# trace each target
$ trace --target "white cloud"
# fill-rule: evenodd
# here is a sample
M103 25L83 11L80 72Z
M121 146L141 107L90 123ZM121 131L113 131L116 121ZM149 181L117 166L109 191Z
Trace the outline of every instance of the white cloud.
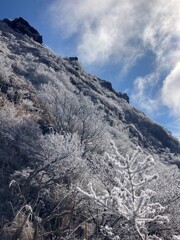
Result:
M85 64L90 64L114 62L119 63L120 69L120 73L125 72L137 62L139 58L149 51L154 55L154 72L142 77L137 78L134 84L132 91L133 102L136 102L139 107L149 113L156 112L162 102L171 109L172 114L178 114L179 108L176 100L180 100L177 88L178 81L175 75L177 75L177 64L180 60L180 0L153 0L149 1L145 0L68 0L52 0L49 7L49 15L51 20L57 31L66 38L72 37L76 36L77 40L74 47L77 51L78 56ZM163 86L163 79L164 75L168 75L165 80ZM139 73L142 70L138 69ZM162 92L162 99L160 96Z
M143 38L143 42L145 46L150 48L156 55L156 60L157 66L160 70L165 69L171 70L180 58L180 40L179 42L180 34L180 4L179 0L173 0L167 1L161 0L157 0L152 10L150 19L146 25L144 29Z
M73 36L73 34L78 34L79 40L76 47L81 58L88 63L103 62L109 61L112 57L117 59L125 64L131 65L136 61L138 57L142 55L144 49L149 48L156 54L158 62L166 65L169 64L173 64L174 60L179 57L180 51L177 53L179 43L178 39L180 36L180 20L179 16L180 12L180 5L179 0L171 0L167 1L161 0L153 0L149 1L145 0L139 0L137 1L131 0L66 0L68 1L59 0L53 0L50 6L49 12L54 24L57 29L61 30L62 34L67 37ZM168 56L166 55L168 49Z
M180 62L178 62L174 68L166 78L164 81L162 89L162 100L165 105L169 107L173 111L174 115L180 116Z
M160 102L159 96L154 97L154 89L157 84L159 78L159 74L157 73L154 73L147 75L144 77L138 77L134 82L134 90L132 95L131 98L133 102L136 106L139 106L144 110L150 114L153 115L154 112L157 112L158 108L159 108Z
M77 50L79 55L82 60L88 63L103 62L109 61L112 57L121 61L123 60L124 64L133 64L137 56L141 55L142 50L138 43L142 37L143 26L147 15L144 13L147 11L146 2L147 1L141 0L136 3L136 1L128 0L124 1L120 0L69 0L65 2L58 0L56 0L52 3L49 11L56 27L62 30L66 37L74 36L72 35L77 33L79 37L79 41L77 45Z

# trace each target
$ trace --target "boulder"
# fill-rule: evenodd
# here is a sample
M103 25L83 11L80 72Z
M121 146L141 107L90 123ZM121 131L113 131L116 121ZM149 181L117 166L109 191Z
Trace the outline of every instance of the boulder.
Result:
M42 41L42 37L38 32L38 31L31 26L30 25L28 22L21 17L19 18L17 18L12 21L8 19L7 18L3 20L10 27L15 31L20 33L25 34L34 39L34 41L38 42L38 43L42 44L43 40Z
M112 92L114 92L114 88L113 90L111 82L105 80L101 80L100 82L101 86L107 89Z
M69 57L69 60L72 61L78 61L78 57Z

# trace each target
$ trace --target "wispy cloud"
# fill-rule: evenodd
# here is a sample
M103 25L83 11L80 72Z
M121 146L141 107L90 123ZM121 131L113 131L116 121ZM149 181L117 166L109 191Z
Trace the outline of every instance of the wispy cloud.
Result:
M150 17L148 21L144 27L143 36L143 42L144 46L153 52L155 56L155 67L154 72L149 75L142 78L141 80L146 87L145 91L141 92L141 96L142 102L144 99L145 107L147 104L147 98L156 101L160 107L160 103L170 107L171 113L180 114L180 110L177 105L175 99L178 100L178 95L177 80L176 76L178 72L176 65L180 58L180 20L179 16L180 12L180 2L176 0L172 0L165 2L162 0L157 0L153 7L151 5ZM149 110L157 109L152 104L152 107L148 103ZM137 95L137 79L135 85L135 94ZM170 97L170 90L172 95L174 89L174 96ZM156 79L156 84L154 84L154 76ZM146 91L149 86L150 93ZM163 79L165 74L169 75ZM156 76L158 72L159 76Z
M178 115L180 111L178 104L179 98L178 88L179 86L178 80L179 74L180 48L180 4L179 0L153 0L149 1L145 0L86 0L52 0L49 7L49 15L51 20L58 31L66 38L70 38L76 36L77 41L75 47L78 55L83 62L87 64L95 64L99 63L106 64L112 60L120 65L120 73L125 72L131 68L141 57L146 55L149 50L154 56L154 68L152 72L145 76L139 75L135 82L132 91L133 101L140 102L139 107L149 113L156 111L162 105L169 107L172 114Z
M77 44L77 50L83 60L89 63L93 63L98 61L103 62L109 61L109 59L113 57L126 63L133 63L138 57L142 55L146 48L149 48L156 53L157 59L161 64L168 65L173 63L168 59L172 60L176 54L172 55L173 47L177 52L178 39L180 32L179 15L180 7L179 0L172 0L168 1L160 0L153 0L148 2L144 0L135 1L133 0L70 0L66 1L58 0L54 0L51 4L49 10L50 15L55 27L62 30L62 33L66 38L78 33L79 41ZM164 59L164 56L167 52L169 49L169 54L168 58Z
M158 68L170 69L174 67L174 64L179 60L180 56L180 44L179 40L180 34L180 20L179 16L180 12L180 2L177 0L164 1L162 0L157 0L155 5L152 10L150 20L146 25L144 29L143 37L143 41L145 46L150 48L156 55L156 62Z
M158 96L158 93L155 97L154 88L158 86L157 85L159 78L159 74L156 72L145 76L146 77L138 77L136 80L135 78L133 92L131 96L131 98L134 104L137 106L141 105L141 109L145 110L147 112L152 115L155 111L156 113L160 105L160 100L161 102L160 96Z
M163 103L169 107L172 111L173 114L180 117L180 62L178 62L174 68L170 73L165 79L163 83L162 92L162 97Z
M117 0L70 0L66 1L54 0L50 7L49 11L53 19L55 26L63 30L63 34L67 37L73 36L73 35L78 33L79 39L77 46L77 50L82 60L88 63L103 62L109 61L112 57L124 62L124 64L132 64L142 53L142 43L140 48L139 42L142 38L143 27L148 17L147 15L148 11L146 1L142 0L138 1L126 0L127 1Z

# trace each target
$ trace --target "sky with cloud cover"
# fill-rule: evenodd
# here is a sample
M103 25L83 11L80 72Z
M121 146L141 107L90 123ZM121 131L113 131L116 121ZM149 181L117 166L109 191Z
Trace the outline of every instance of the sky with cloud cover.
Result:
M34 26L35 26L44 37L44 43L60 55L72 56L77 55L85 69L95 75L107 80L112 81L114 88L120 91L126 91L130 97L130 102L135 106L143 111L156 121L162 124L180 139L180 0L136 0L50 0L38 0L30 1L16 0L13 7L8 11L8 1L12 6L12 1L8 0L4 3L0 1L1 8L0 16L11 18L21 16L25 18Z

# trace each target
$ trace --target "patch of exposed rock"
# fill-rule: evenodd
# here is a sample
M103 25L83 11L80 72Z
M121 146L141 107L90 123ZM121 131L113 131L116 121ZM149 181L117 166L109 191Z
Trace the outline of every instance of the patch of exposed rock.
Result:
M42 44L43 40L41 35L39 34L37 30L32 27L28 22L21 17L17 18L12 21L8 19L7 18L3 20L3 21L7 23L9 27L10 27L15 31L23 34L27 34L30 37L34 39L34 41L38 42L38 43Z

